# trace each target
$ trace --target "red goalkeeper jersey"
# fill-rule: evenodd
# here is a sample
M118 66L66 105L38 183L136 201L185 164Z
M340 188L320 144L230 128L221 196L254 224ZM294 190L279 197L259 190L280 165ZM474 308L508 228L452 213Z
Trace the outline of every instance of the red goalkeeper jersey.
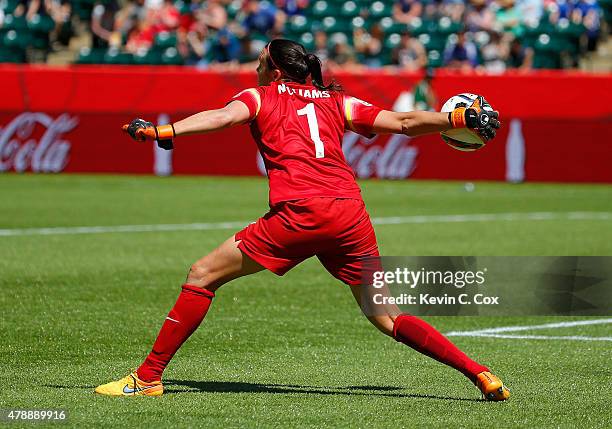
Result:
M243 102L249 108L251 133L263 158L269 180L270 191L269 196L270 206L286 201L315 197L328 197L361 199L361 195L352 170L346 161L342 149L342 141L345 130L350 130L366 136L371 136L374 121L381 109L359 99L334 91L322 91L310 85L304 85L291 82L274 82L268 86L246 89L230 99Z

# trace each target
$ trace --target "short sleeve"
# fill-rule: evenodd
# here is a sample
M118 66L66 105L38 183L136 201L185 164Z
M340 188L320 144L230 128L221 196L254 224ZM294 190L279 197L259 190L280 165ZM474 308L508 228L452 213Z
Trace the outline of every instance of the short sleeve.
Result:
M229 103L233 101L240 101L244 103L247 107L249 111L249 121L254 120L257 116L261 108L261 102L262 96L261 91L257 88L250 88L242 91L231 98L228 102Z
M348 96L344 96L343 99L344 114L345 120L345 129L350 130L370 138L373 134L372 129L375 119L382 110L382 109L369 103L354 97Z

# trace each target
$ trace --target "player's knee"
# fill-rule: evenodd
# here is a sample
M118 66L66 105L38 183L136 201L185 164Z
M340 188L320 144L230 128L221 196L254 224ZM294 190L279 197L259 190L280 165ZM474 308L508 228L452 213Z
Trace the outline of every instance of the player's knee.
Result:
M187 278L188 283L204 288L206 288L212 284L214 280L213 270L211 268L209 264L203 261L199 261L191 265Z
M371 316L367 319L378 329L383 333L389 336L393 336L394 317L388 315L379 315L375 316Z

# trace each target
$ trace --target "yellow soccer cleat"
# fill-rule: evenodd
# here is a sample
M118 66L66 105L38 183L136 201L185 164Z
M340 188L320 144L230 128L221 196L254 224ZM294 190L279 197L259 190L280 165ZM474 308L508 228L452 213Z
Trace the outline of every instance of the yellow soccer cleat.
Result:
M510 396L510 391L499 378L489 372L482 372L477 375L476 384L481 391L485 400L492 401L502 401L507 400Z
M147 382L140 380L135 372L123 378L122 379L98 386L95 390L95 393L104 395L113 396L159 396L163 394L164 389L161 381Z

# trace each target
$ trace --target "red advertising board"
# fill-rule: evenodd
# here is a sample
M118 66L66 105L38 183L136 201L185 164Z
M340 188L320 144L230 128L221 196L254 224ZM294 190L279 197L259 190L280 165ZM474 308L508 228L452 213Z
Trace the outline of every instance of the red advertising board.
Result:
M223 106L232 95L256 83L254 73L213 73L190 68L93 66L75 66L55 68L22 65L0 66L3 95L0 99L0 171L81 172L184 174L262 175L255 146L245 126L210 135L181 137L172 153L156 150L152 144L138 144L123 136L119 126L137 116L156 122L175 121L198 111ZM612 131L612 76L562 72L544 72L495 76L476 76L440 71L432 83L440 101L460 92L482 93L501 113L503 126L495 140L479 151L468 153L456 151L446 146L438 136L411 138L403 136L382 136L369 140L350 133L345 136L344 147L347 159L359 177L439 179L594 182L612 182L612 147L609 136ZM365 74L340 74L336 76L347 92L386 108L407 109L412 88L422 77L418 74L394 74L369 72Z

